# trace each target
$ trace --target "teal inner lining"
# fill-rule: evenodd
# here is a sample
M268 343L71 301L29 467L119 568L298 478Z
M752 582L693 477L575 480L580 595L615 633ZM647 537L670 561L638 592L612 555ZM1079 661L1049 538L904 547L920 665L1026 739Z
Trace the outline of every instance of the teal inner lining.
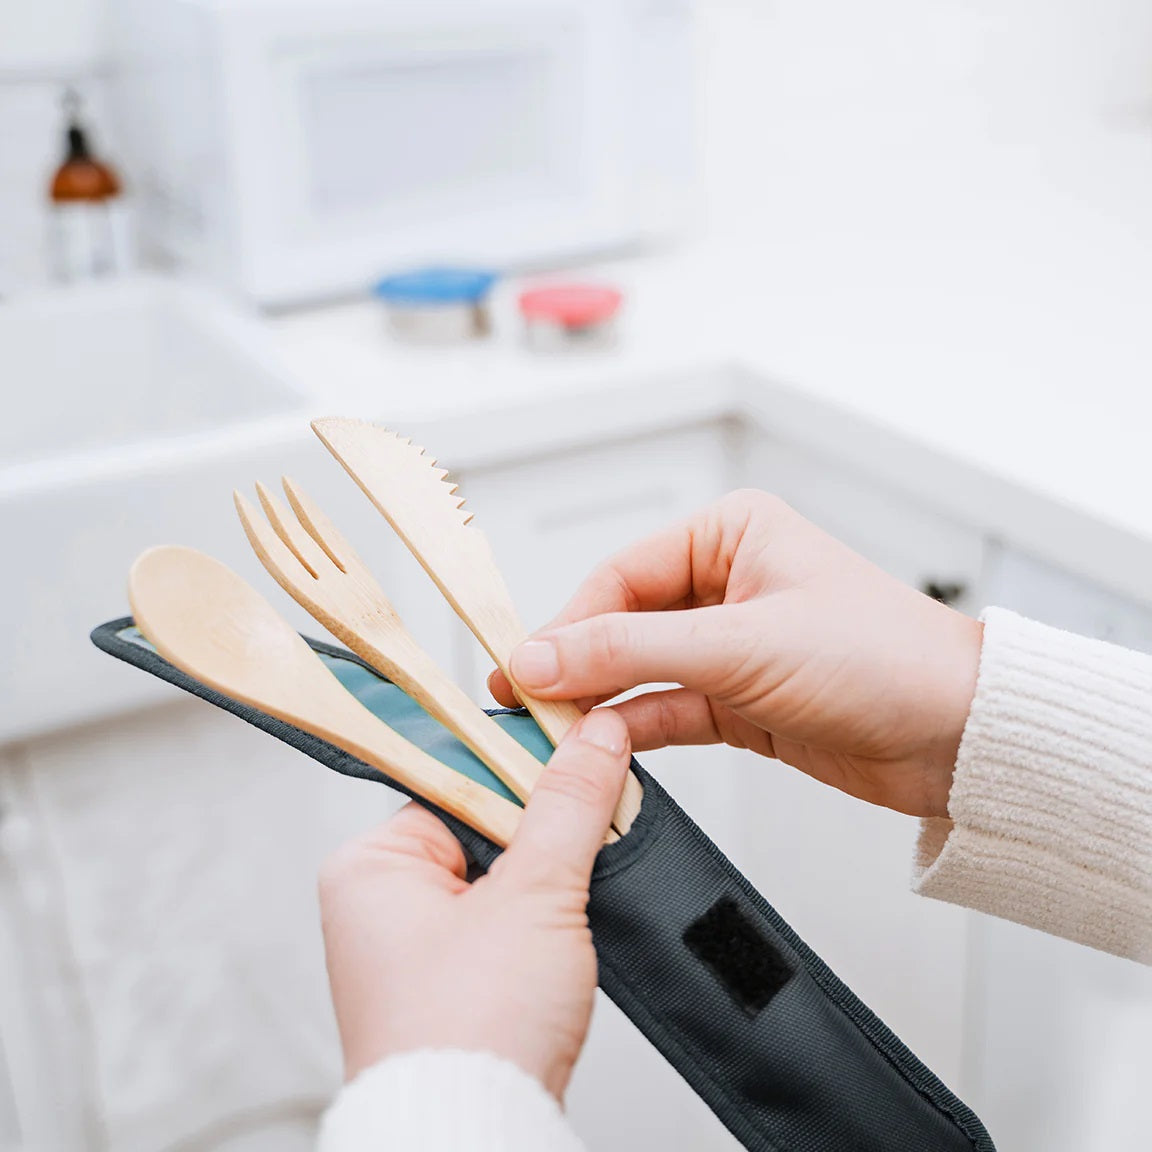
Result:
M353 695L376 716L401 735L451 768L460 772L499 795L519 805L520 801L494 773L462 743L401 689L353 659L317 652L320 660ZM508 714L494 716L493 720L543 763L547 761L552 752L552 745L530 716ZM156 650L134 626L120 632L121 638L152 651Z

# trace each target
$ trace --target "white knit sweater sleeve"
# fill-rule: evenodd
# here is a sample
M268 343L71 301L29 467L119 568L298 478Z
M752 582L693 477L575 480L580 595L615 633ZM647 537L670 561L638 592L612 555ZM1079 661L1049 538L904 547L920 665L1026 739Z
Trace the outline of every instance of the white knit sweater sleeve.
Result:
M995 608L987 610L978 684L959 750L947 819L923 821L913 884L920 893L1002 917L1145 963L1152 963L1152 657L1054 629Z
M394 1056L366 1070L344 1087L323 1118L317 1152L524 1152L584 1152L584 1147L567 1123L559 1105L538 1081L511 1063L484 1052L426 1050Z

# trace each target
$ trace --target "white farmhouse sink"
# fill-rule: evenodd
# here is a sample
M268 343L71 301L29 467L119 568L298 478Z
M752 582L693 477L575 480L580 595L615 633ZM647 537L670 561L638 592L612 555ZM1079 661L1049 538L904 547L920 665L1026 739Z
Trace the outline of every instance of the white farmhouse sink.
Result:
M87 634L97 622L126 612L125 578L130 561L144 548L161 542L184 542L235 561L241 542L231 505L230 490L293 466L287 449L310 439L305 401L266 344L262 325L204 289L156 277L138 277L79 289L46 291L0 300L0 372L4 403L0 416L0 615L4 652L0 662L0 744L156 698L148 677L117 667L91 647Z
M0 373L7 382L5 422L0 427L0 465L57 458L82 450L118 448L150 438L182 436L281 411L295 404L291 392L263 365L255 363L251 340L245 342L246 325L205 293L157 278L141 278L78 290L40 293L0 306Z

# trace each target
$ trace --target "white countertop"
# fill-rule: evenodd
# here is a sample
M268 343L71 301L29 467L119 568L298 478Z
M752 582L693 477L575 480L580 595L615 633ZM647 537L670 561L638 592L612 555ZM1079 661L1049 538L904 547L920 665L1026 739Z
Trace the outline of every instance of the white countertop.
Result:
M725 417L740 417L992 539L1001 539L1152 608L1152 454L1146 446L1152 361L1152 115L1076 89L1061 100L1065 53L1048 61L1053 84L1020 89L1019 53L1034 50L1031 16L1001 53L994 84L976 73L989 61L983 15L962 5L948 11L963 25L919 37L941 51L919 56L887 43L881 69L844 28L833 45L818 11L789 6L793 26L756 39L734 28L743 63L725 49L710 76L727 94L711 114L705 234L680 247L582 271L617 281L628 295L618 348L602 354L548 356L524 348L509 283L496 299L497 331L487 342L436 351L397 345L371 300L244 322L230 306L227 345L256 377L292 378L301 396L199 431L153 434L130 420L95 446L0 468L0 524L7 539L28 540L39 564L12 568L2 589L14 625L0 711L0 743L161 699L160 688L127 669L116 671L85 640L87 628L124 610L124 571L134 555L160 540L179 539L250 571L257 568L230 513L230 489L286 468L319 484L326 458L306 427L309 415L342 414L381 420L416 437L454 471ZM191 296L221 311L219 291L194 284ZM1099 59L1102 86L1112 93L1113 56ZM902 5L900 28L924 7ZM857 14L860 36L872 25L870 10Z
M1132 131L1085 134L1073 149L998 187L995 158L957 178L947 200L914 195L891 204L891 183L853 199L851 213L795 205L732 241L719 238L588 270L620 284L628 294L619 347L611 352L549 356L523 348L509 288L496 298L496 335L486 342L450 349L405 348L391 340L375 302L355 303L272 319L275 342L317 411L377 418L423 438L448 467L463 468L525 451L738 412L910 489L965 522L1006 537L1130 595L1152 601L1152 460L1148 429L1152 383L1152 140Z
M60 445L51 396L42 387L35 397L53 452L0 467L0 529L38 559L0 580L12 623L11 660L0 685L0 743L160 699L160 689L128 669L114 670L84 639L93 623L125 611L124 572L134 556L156 541L178 539L251 571L257 567L230 513L230 489L285 469L321 485L327 458L307 429L307 417L336 413L380 420L417 437L454 471L725 417L741 417L961 525L1013 545L1152 607L1152 457L1146 445L1152 368L1152 108L1143 53L1119 53L1120 24L1104 33L1096 13L1057 17L1039 38L1033 14L976 5L928 6L902 1L883 20L870 8L842 7L833 37L819 5L708 5L709 14L731 26L707 49L703 234L677 248L582 271L617 281L628 295L618 348L600 355L546 356L523 347L510 284L498 296L496 334L484 344L432 351L396 345L371 300L269 318L246 317L214 288L192 283L186 315L221 314L201 334L250 381L294 379L299 396L176 432L116 377L100 408L106 436ZM181 348L143 341L158 356L156 404L187 398L165 357ZM210 366L212 385L227 389L226 374Z

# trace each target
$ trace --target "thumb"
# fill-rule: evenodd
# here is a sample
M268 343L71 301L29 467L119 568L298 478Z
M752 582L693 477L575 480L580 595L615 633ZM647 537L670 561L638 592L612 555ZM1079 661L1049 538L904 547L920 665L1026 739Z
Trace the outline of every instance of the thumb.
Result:
M514 839L502 857L504 874L544 886L563 888L587 888L596 856L608 831L630 762L630 742L626 723L611 709L594 709L566 735L542 773L529 800Z
M645 683L674 682L704 694L719 695L734 668L738 668L751 646L751 629L745 626L743 605L719 605L679 611L605 614L536 635L513 650L510 667L515 684L527 694L550 699L606 698Z

